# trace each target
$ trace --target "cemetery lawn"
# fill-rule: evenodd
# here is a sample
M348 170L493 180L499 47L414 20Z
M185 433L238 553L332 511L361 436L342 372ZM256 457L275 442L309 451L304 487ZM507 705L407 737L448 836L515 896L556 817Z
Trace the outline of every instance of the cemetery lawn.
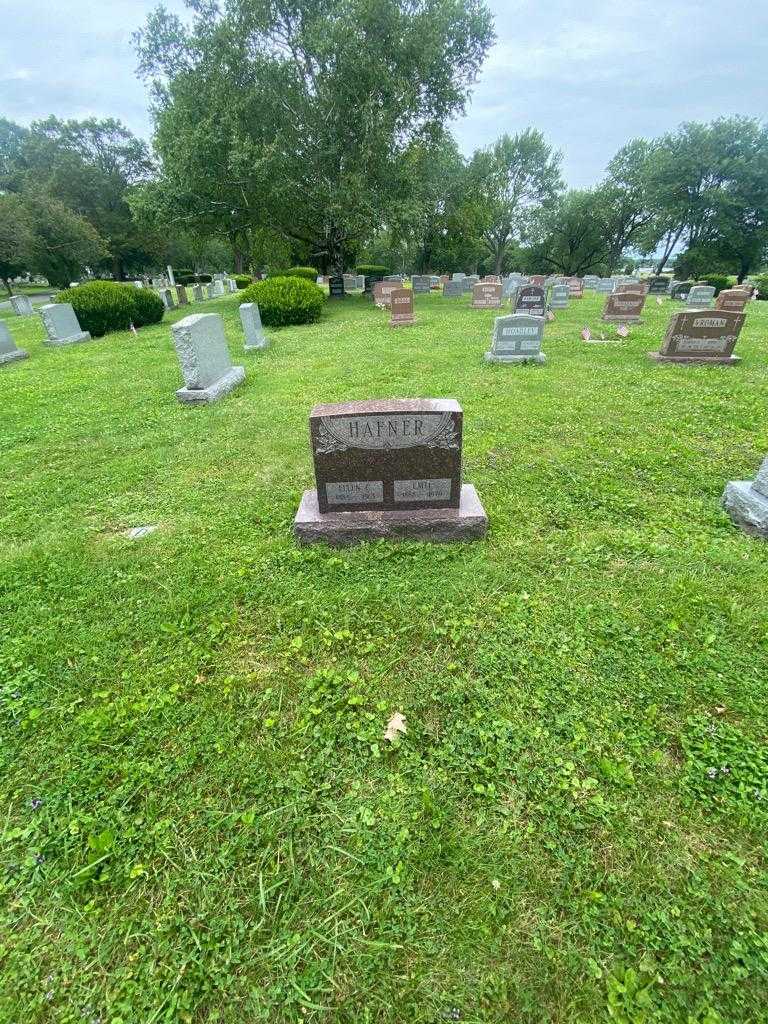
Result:
M167 321L160 326L61 349L44 348L39 317L4 317L30 359L0 367L0 678L3 816L0 861L0 1021L123 1024L283 1022L526 1024L591 1022L721 1024L764 1021L768 999L768 546L735 530L718 505L726 481L753 477L768 446L768 303L750 304L736 368L663 367L650 362L675 304L647 302L645 322L621 345L587 345L578 336L585 322L599 335L602 298L587 294L545 328L546 367L485 366L494 311L470 311L468 301L416 296L417 326L392 332L386 315L357 297L331 307L317 325L270 331L271 349L244 357L235 295L193 307L223 312L234 361L247 367L246 383L214 407L183 408L173 395L181 380ZM476 485L492 524L486 541L454 546L380 543L342 550L296 548L290 528L303 489L312 485L307 416L314 402L404 396L454 396L464 408L464 479ZM393 747L382 736L395 711L406 715L408 733ZM160 529L138 542L121 531L148 523Z

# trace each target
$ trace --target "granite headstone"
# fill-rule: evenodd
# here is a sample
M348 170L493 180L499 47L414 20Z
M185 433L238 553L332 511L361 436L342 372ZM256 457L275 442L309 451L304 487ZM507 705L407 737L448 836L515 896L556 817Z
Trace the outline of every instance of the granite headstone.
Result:
M659 352L648 353L649 357L659 362L693 363L734 365L740 362L740 357L733 355L733 351L746 317L744 313L710 310L686 310L674 314L669 324Z

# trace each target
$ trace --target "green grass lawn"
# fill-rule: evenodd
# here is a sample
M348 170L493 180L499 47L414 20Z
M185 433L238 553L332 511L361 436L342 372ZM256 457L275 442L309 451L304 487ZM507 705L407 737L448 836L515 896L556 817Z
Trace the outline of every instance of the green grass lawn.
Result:
M532 1024L589 1022L719 1024L765 1021L768 996L768 546L736 531L718 505L726 481L753 476L768 445L768 303L750 305L737 368L662 367L649 361L675 305L648 300L645 324L620 345L586 345L578 335L585 322L598 334L603 298L588 294L545 328L546 367L484 365L494 312L469 310L469 301L416 296L417 326L393 332L387 314L356 298L332 306L318 325L271 331L271 349L245 357L235 295L193 307L223 312L233 358L248 369L245 385L213 407L184 408L173 393L182 384L168 324L62 349L46 348L38 316L5 318L30 359L0 367L0 677L3 808L0 1021L122 1024L287 1022ZM475 484L491 521L487 541L453 546L377 543L344 550L296 548L290 528L303 489L313 485L307 417L314 402L407 396L454 396L464 408L464 479ZM381 738L393 711L407 715L408 733L394 749ZM161 528L140 542L127 541L120 531L149 523Z

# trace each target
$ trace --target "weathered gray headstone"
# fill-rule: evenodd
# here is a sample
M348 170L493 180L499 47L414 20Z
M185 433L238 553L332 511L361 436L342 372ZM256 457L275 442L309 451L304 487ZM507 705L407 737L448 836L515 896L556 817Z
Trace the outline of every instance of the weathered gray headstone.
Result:
M740 362L740 357L733 355L733 351L746 317L744 313L731 312L723 310L686 310L674 314L669 324L659 352L648 353L649 357L659 362L693 363L734 365Z
M134 280L133 285L138 289L143 289L144 287L144 282L141 280Z
M199 284L194 285L192 290L193 294L193 301L197 302L204 301L204 293L203 286Z
M227 278L225 283L229 293L236 293L238 290L238 286L236 281L231 278Z
M27 315L32 314L33 310L32 304L28 296L24 295L12 295L10 298L11 307L16 315Z
M452 274L452 281L462 281L466 278L466 274L462 272L457 272Z
M722 498L722 504L733 522L749 535L768 540L768 457L763 460L754 481L746 480L728 482Z
M649 288L649 294L656 295L666 294L670 279L665 276L653 276L648 280Z
M448 298L453 298L462 296L464 293L463 281L459 280L452 280L446 282L443 286L442 296Z
M179 401L191 404L210 403L228 393L246 378L244 367L232 365L226 341L223 320L219 314L207 313L187 316L172 327L173 340L186 386L176 391Z
M550 297L550 309L554 310L559 309L564 309L568 308L570 294L568 285L557 284L552 286Z
M8 328L3 321L0 321L0 365L14 361L24 359L28 357L28 353L24 350L17 347Z
M179 307L180 306L189 304L188 294L185 286L178 283L175 287L176 296Z
M610 278L600 278L595 287L597 293L609 294L613 293L615 286L614 280Z
M174 309L176 305L174 300L173 293L170 288L164 288L159 291L159 295L166 309Z
M207 299L212 299L216 297L216 282L212 281L206 285L206 295Z
M361 290L365 289L365 275L357 275L355 279L355 288Z
M584 276L584 288L587 290L595 290L599 282L600 278L596 275L589 274Z
M266 348L270 342L263 332L259 308L256 303L244 303L239 306L240 317L245 336L245 352Z
M695 285L690 290L686 300L686 304L689 309L707 309L712 306L716 289L712 286L702 285Z
M42 306L39 310L47 336L45 344L53 346L62 346L91 340L90 333L82 331L71 303L56 303Z
M424 275L413 275L411 281L414 294L429 294L431 287L431 280L430 276Z
M687 298L690 291L694 286L694 282L688 281L683 282L675 282L670 291L671 299L679 301L685 301Z
M542 364L546 362L546 358L541 349L545 320L542 316L533 316L526 313L516 313L495 318L491 349L485 353L485 360L492 362L515 363L533 362Z
M484 536L488 520L474 488L461 480L462 429L463 413L457 402L449 399L420 399L354 402L316 406L310 414L310 432L317 489L305 491L294 524L295 535L302 544L318 541L341 545L383 537L439 541L468 540Z
M212 282L213 286L213 297L222 297L225 293L225 286L223 277L218 277Z

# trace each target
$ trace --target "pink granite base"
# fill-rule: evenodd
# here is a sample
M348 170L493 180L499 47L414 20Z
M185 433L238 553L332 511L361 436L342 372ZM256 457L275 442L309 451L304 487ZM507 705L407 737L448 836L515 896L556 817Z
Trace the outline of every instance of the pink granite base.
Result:
M731 366L736 365L741 362L741 357L735 356L703 356L699 357L695 356L668 356L658 352L649 352L648 357L656 362L665 363L673 363L685 365L724 365Z

